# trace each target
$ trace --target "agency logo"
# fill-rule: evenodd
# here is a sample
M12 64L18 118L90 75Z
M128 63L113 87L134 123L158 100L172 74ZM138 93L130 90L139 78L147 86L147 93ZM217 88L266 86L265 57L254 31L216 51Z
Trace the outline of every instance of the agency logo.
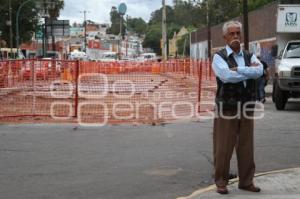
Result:
M297 13L293 12L290 12L286 13L286 20L285 25L288 26L293 26L291 27L297 26L297 20L298 18Z

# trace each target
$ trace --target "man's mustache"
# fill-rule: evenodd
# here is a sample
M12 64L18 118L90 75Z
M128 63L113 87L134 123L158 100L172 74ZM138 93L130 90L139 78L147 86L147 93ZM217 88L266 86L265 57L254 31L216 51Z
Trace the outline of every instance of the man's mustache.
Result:
M230 46L231 45L236 42L240 44L240 40L236 39L237 40L233 40L230 42Z

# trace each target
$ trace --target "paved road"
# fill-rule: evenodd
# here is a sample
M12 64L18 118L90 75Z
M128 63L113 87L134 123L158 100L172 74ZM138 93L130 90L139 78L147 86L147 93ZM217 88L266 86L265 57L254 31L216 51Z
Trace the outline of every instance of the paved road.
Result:
M18 199L51 199L55 198L62 199L114 199L118 198L127 199L169 199L188 195L198 188L207 186L212 183L211 175L212 170L211 121L170 124L162 126L108 126L100 128L92 128L76 127L68 125L40 125L0 126L0 188L1 198ZM266 110L264 119L257 121L255 138L256 142L256 153L257 171L260 172L300 166L300 103L290 102L286 111L277 111L269 101L266 105ZM232 171L237 169L233 166ZM236 165L234 160L232 165Z

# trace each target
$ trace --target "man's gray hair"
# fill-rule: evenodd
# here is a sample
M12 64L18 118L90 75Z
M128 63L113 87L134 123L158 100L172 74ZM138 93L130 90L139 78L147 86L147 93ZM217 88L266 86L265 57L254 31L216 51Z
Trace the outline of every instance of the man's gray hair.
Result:
M242 24L238 21L231 21L224 23L223 28L223 35L227 34L229 27L239 27L241 31L242 29Z

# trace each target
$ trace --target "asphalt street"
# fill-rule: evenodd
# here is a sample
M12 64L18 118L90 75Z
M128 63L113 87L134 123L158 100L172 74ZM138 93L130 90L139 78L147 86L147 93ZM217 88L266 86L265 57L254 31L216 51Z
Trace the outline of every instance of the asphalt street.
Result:
M72 125L0 125L0 198L9 199L101 199L173 199L177 197L189 195L195 190L212 184L212 120L185 122L155 126L134 126L130 125L112 126L107 126L99 128L90 128ZM300 166L300 101L289 102L285 111L276 111L270 99L267 100L264 118L256 121L255 136L255 154L257 172L269 171ZM235 157L232 163L232 172L236 171Z

